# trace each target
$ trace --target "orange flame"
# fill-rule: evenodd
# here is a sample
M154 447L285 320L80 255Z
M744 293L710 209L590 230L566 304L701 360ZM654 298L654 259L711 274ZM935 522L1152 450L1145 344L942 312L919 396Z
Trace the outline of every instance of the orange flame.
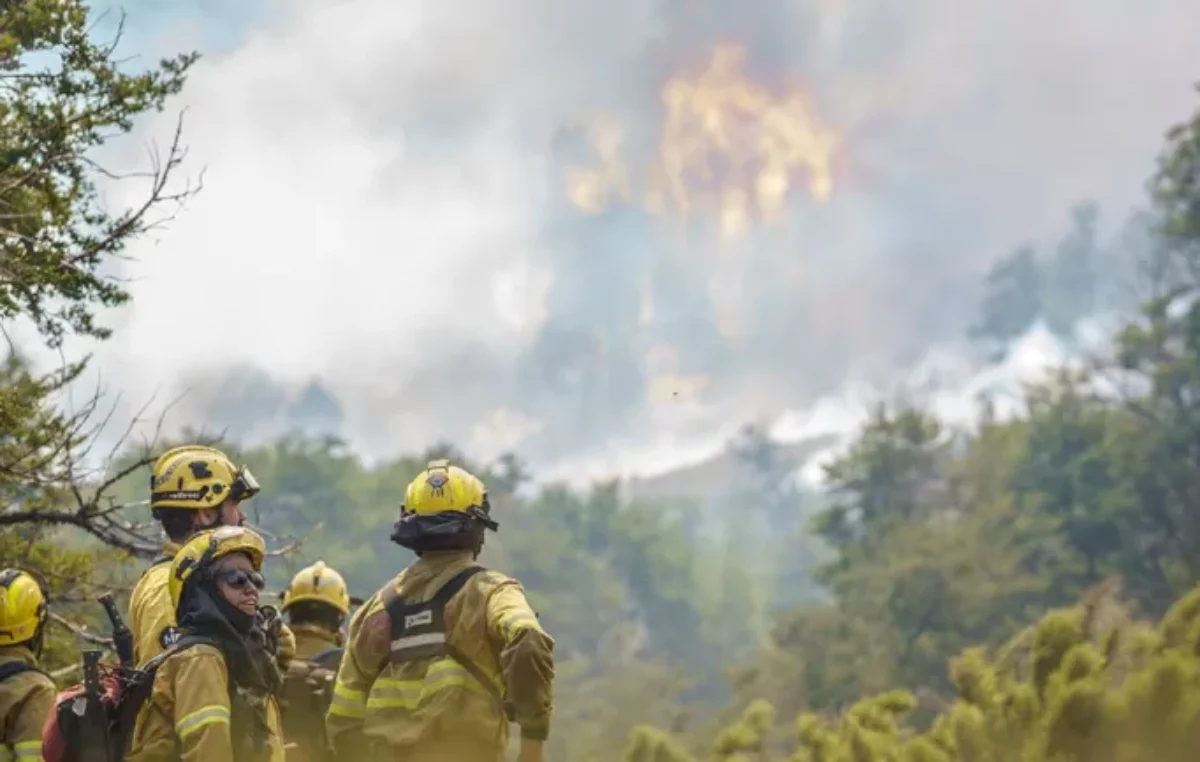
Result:
M802 93L775 96L766 88L747 79L743 72L744 50L736 45L718 45L706 70L692 80L678 75L664 85L661 96L666 112L659 140L659 156L642 191L644 207L656 213L674 213L685 216L700 212L713 213L724 235L733 236L746 232L756 221L769 222L779 220L798 175L806 173L808 194L820 204L828 200L833 192L832 160L841 142L837 133L823 125ZM566 173L567 196L576 207L592 215L602 212L615 197L627 201L633 197L629 173L618 161L623 134L609 123L595 129L592 142L602 164L600 168L573 168Z

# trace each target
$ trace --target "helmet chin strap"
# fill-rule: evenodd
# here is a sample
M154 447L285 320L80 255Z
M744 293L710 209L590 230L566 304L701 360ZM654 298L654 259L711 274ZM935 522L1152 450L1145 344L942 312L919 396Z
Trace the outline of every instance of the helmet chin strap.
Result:
M42 619L34 636L30 642L31 650L40 661L44 648L45 642L46 620Z

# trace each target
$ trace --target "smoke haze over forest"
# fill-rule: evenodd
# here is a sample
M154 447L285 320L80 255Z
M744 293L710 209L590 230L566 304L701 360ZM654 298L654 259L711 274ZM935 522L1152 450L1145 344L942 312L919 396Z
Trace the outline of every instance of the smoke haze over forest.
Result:
M1097 201L1107 263L1130 255L1112 243L1143 194L1163 128L1186 113L1199 60L1200 8L1188 0L939 1L685 2L521 2L480 6L388 0L306 1L267 6L229 44L202 59L181 97L191 174L204 167L204 189L171 224L131 249L132 305L109 318L117 333L96 353L103 380L131 413L158 389L160 403L190 387L171 415L174 425L227 426L242 437L269 436L292 424L345 436L363 453L384 456L444 439L486 457L511 448L545 467L577 460L638 468L630 453L668 450L677 456L750 420L770 420L840 394L850 382L888 384L935 349L957 346L979 309L983 279L991 264L1027 241L1050 248L1067 232L1073 205ZM142 159L144 140L168 138L175 112L140 126L109 160L117 167ZM134 37L152 49L190 43L174 33ZM132 203L143 189L132 181L110 191ZM1106 283L1115 301L1127 284L1114 274Z

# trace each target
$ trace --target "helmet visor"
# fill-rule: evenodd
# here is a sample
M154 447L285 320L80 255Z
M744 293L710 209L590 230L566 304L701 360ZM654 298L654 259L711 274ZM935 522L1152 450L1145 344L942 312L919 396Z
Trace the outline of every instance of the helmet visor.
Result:
M261 487L247 466L242 466L236 475L232 485L230 495L233 500L239 502L250 499L261 491Z

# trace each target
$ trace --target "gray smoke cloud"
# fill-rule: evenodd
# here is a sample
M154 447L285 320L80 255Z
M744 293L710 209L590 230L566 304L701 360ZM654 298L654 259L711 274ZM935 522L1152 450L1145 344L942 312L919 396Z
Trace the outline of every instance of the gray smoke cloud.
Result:
M1190 0L980 0L640 1L523 0L478 4L405 0L280 3L235 49L205 58L182 96L193 166L206 165L205 189L169 228L134 248L133 305L112 317L118 335L97 353L106 381L134 405L154 391L193 390L171 413L175 424L226 426L245 436L265 436L293 425L342 433L366 454L385 455L447 439L485 457L511 447L543 465L649 447L676 451L742 423L805 407L858 375L897 373L934 344L959 337L977 309L980 279L990 263L1025 240L1061 235L1073 203L1092 197L1115 225L1139 201L1165 128L1190 113L1200 68L1200 7ZM573 165L597 166L601 157L586 135L600 114L622 126L621 164L638 177L657 157L665 116L661 92L668 77L699 75L721 42L744 48L746 77L777 95L803 91L820 123L839 134L830 199L820 204L806 191L807 174L796 172L784 219L728 241L719 237L717 212L659 216L631 200L590 215L571 205L564 176ZM166 117L138 128L144 138L170 129Z

